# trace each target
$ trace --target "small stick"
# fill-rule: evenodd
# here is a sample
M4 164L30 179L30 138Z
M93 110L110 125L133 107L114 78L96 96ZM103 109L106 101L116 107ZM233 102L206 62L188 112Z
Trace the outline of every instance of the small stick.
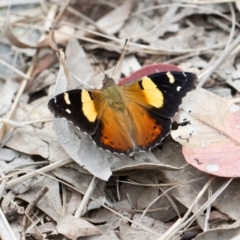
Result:
M4 173L3 173L1 169L0 170L0 174L2 181L1 180L0 191L0 200L1 200L3 192L4 191L6 187L6 181L7 183L6 178L6 177Z
M12 240L16 240L16 238L11 228L11 227L4 214L2 211L1 207L0 210L0 237L2 240L6 240L10 239Z
M75 217L77 218L83 215L84 211L85 208L90 198L92 193L96 186L98 181L98 180L99 179L94 176L84 196L81 203L80 204L78 208L75 213Z
M37 193L32 202L30 202L25 211L25 215L22 220L22 224L20 225L25 226L25 224L26 226L27 216L29 216L35 207L36 205L39 201L46 193L49 190L47 186L45 186Z

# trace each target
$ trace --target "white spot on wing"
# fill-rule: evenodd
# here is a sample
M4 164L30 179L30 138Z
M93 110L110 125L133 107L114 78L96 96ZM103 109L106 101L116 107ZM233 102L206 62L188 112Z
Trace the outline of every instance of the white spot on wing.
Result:
M186 72L182 72L182 75L183 73L184 77L186 77L188 76L184 73Z
M168 71L166 74L169 79L170 84L171 83L174 83L175 82L175 78L174 77L171 73L171 72Z
M64 110L69 114L71 114L71 111L68 109Z
M69 94L68 93L64 93L64 99L66 104L70 105L71 103L69 98Z
M179 92L181 90L181 86L178 86L176 90Z

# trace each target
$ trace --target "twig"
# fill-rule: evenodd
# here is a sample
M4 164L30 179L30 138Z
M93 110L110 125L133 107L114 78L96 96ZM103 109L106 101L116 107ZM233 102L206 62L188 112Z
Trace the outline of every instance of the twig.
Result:
M18 122L8 119L6 119L0 118L0 122L2 122L6 124L10 125L14 127L22 127L26 125L32 125L30 124L41 123L50 122L53 120L51 119L38 119L30 121L22 122Z
M61 160L47 166L30 173L27 174L12 180L8 182L7 183L6 188L9 188L24 181L28 179L39 175L53 170L57 168L68 164L72 162L73 162L73 160L69 158L67 159Z
M148 205L142 214L140 218L139 222L141 222L142 218L146 215L150 208L152 206L162 197L172 190L173 189L181 185L179 184L177 185L172 187L168 189L160 195L153 200L152 201L152 202L148 204Z
M1 180L0 191L0 200L1 200L4 189L5 191L6 185L6 177L4 173L3 173L1 169L0 168L0 173L2 181Z
M62 192L62 204L63 208L62 209L62 214L60 215L65 216L67 212L67 193L66 186L63 184L61 184Z
M210 46L204 47L197 49L190 48L186 49L172 49L168 48L158 47L149 46L129 41L127 47L126 45L126 50L134 52L138 52L158 55L159 54L169 54L174 55L185 54L195 52L199 54L200 52L209 50L210 49L214 49L221 48L227 45L223 42ZM100 46L103 46L117 50L118 48L119 50L122 48L121 45L124 44L124 40L120 39L115 39L117 38L105 35L104 36L105 38L113 41L116 44L114 44L110 42L105 42L98 40L86 37L81 36L77 34L71 34L71 36L81 40L86 41L90 43L96 44ZM87 30L86 29L67 22L65 24L70 26L74 26L75 28ZM66 35L70 35L66 32L65 32L58 30L58 32Z
M0 238L3 240L16 240L16 238L6 218L3 212L2 211L1 207L0 210Z
M73 9L75 8L69 7L68 6L67 11L68 11L74 15L77 16L82 19L88 23L89 23L99 30L97 24L90 18L86 16L78 10Z
M212 183L215 178L216 177L213 177L209 179L209 180L198 194L191 206L190 206L188 210L185 214L183 218L178 219L168 230L168 231L163 234L161 238L158 239L160 240L171 239L175 234L178 230L178 229L181 225L187 219L196 203L197 203L204 193Z
M94 176L92 179L92 180L81 202L81 203L77 209L75 213L75 217L79 217L83 215L84 211L89 200L93 191L95 188L99 179Z
M204 76L200 77L201 80L200 81L198 85L200 87L201 87L206 83L208 79L215 70L224 62L234 49L238 47L240 43L240 34L229 46L224 49L223 53L220 58L217 59L213 65L209 68ZM229 36L232 37L232 35Z
M178 207L173 200L169 195L167 192L165 195L168 200L172 206L176 213L179 218L181 217L181 215L179 211ZM160 188L161 192L164 192L164 189L160 187L159 190Z
M6 119L11 119L12 116L15 111L16 108L18 104L20 98L23 93L26 86L27 86L28 80L29 79L24 78L21 83L20 87L13 104L11 108L9 113L8 114ZM35 61L33 61L33 62L29 68L26 74L29 78L30 78L30 77L35 65ZM0 142L4 134L6 129L6 125L4 124L0 130ZM36 57L35 58L36 60Z
M240 97L236 98L234 98L227 101L229 101L233 103L240 103Z
M232 178L228 180L214 193L214 194L211 198L200 207L197 212L193 215L186 221L182 224L181 228L183 228L184 227L185 229L189 227L195 220L195 218L196 218L201 214L202 214L203 211L207 209L207 207L215 201L219 196L227 187L232 181L234 179Z
M209 231L209 218L211 209L211 205L209 204L208 208L207 208L205 220L204 227L204 231L205 233L208 229ZM212 187L211 185L208 191L208 199L211 199L212 195Z
M62 19L63 15L69 6L71 4L72 0L67 0L63 5L55 19L56 24L57 23Z
M117 196L119 202L121 199L121 198L119 190L119 183L118 178L117 176L116 186L117 192Z
M0 58L0 63L6 67L10 69L19 75L27 80L31 79L30 78L30 76L24 73L18 69L17 69L8 63L1 59Z
M191 214L192 210L196 204L202 196L207 189L212 183L215 178L216 177L213 177L209 179L209 180L198 194L194 201L185 214L183 218L177 220L167 232L166 231L160 239L159 237L159 240L172 239L172 237L176 234L179 229L180 228L184 228L206 209L212 202L216 200L216 199L226 188L231 182L234 179L232 178L229 180L219 188L217 192L215 192L211 199L210 199L200 207L197 213L192 216L188 219L187 219L190 214Z
M27 220L27 216L30 216L31 213L36 206L36 205L40 200L46 193L49 190L47 186L45 186L37 193L32 202L30 202L25 211L25 214L27 214L23 217L21 225L25 228Z

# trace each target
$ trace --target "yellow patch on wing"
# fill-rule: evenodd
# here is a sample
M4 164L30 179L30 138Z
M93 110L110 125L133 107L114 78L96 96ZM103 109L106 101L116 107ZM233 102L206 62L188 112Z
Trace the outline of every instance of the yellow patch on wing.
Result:
M81 93L82 109L83 113L87 119L91 122L95 122L95 121L97 117L98 113L95 107L93 100L92 100L90 95L88 91L84 90L83 89Z
M175 79L173 75L168 71L166 74L169 80L169 81L171 84L175 82Z
M64 93L64 100L66 104L70 105L71 103L69 98L69 94L68 93Z
M149 104L154 107L159 108L163 106L164 98L164 97L161 91L153 81L148 77L144 77L143 76L141 85L142 83L144 97L145 97L148 103Z
M145 76L145 77L142 78L142 85L144 90L152 89L157 87L155 84L151 79L151 78Z

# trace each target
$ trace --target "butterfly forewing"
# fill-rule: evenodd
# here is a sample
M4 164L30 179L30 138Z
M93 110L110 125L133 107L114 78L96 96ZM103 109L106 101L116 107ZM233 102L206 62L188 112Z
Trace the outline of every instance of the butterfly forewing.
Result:
M124 90L124 94L128 97L131 97L132 101L136 102L157 115L167 118L172 118L178 110L179 106L182 102L182 98L190 91L196 87L196 82L197 78L196 75L188 72L160 72L143 77L141 80L128 85L123 86Z
M100 119L104 103L102 100L103 95L101 90L93 90L89 91L82 89L74 89L76 90L71 90L60 94L51 99L48 104L49 109L53 112L55 117L61 117L65 118L71 122L82 131L87 133L91 135L96 132Z

